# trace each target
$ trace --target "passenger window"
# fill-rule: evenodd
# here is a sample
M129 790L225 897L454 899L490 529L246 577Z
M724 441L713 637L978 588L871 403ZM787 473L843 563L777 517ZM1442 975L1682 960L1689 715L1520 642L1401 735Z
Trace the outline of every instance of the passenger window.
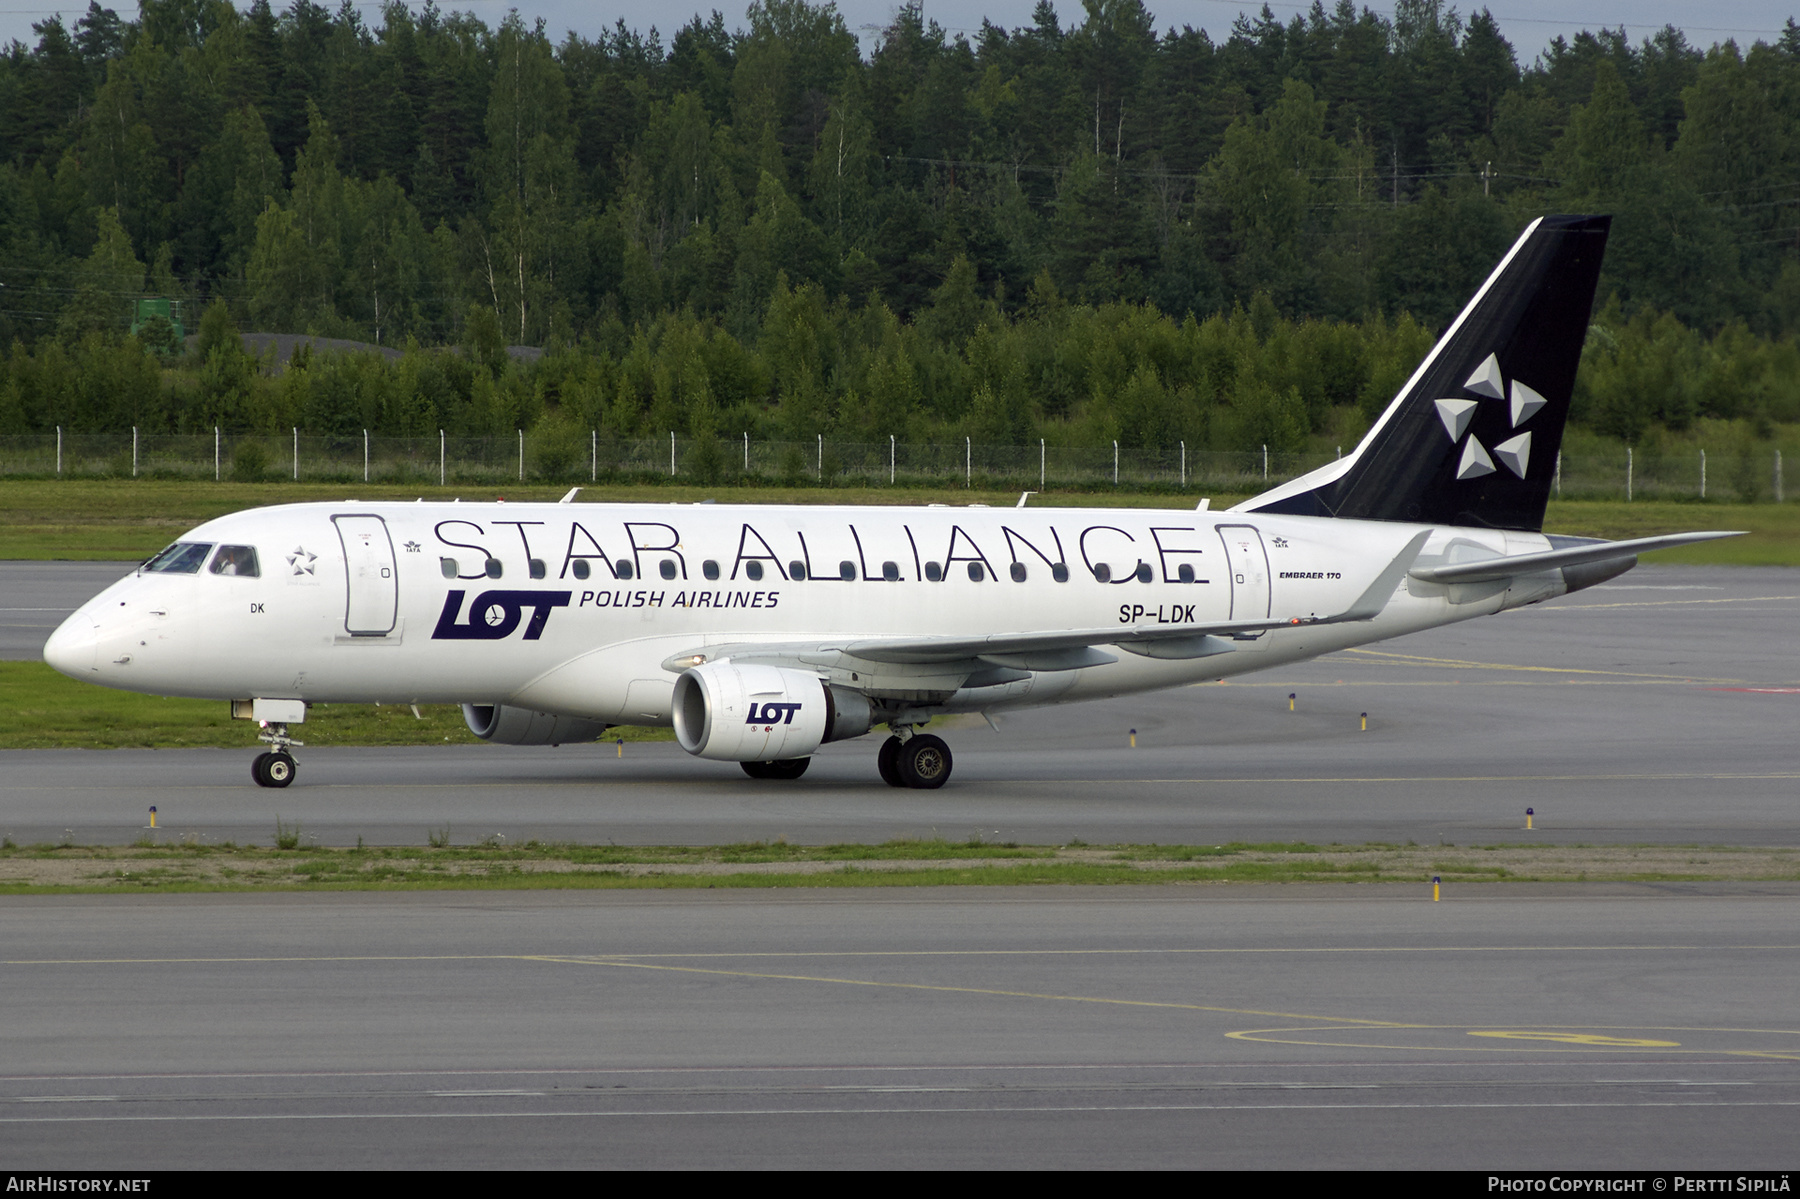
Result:
M745 563L744 569L747 578L753 581L760 581L765 573L761 562L753 560Z
M984 581L985 573L983 565L978 562L972 562L968 564L968 576L971 581L978 582Z
M458 563L455 559L447 557L440 557L440 571L444 578L453 580L457 578L460 572Z
M1017 583L1024 583L1027 579L1027 569L1023 563L1015 561L1011 564L1010 571L1010 575L1013 581Z
M807 577L807 573L805 563L800 560L795 560L789 563L789 574L792 579L796 581L805 581Z
M1140 563L1135 573L1139 582L1147 584L1153 582L1153 573L1152 569L1148 563Z
M503 571L502 563L498 559L492 558L486 559L485 572L487 577L493 579L498 579L502 577Z
M585 580L589 578L591 573L591 569L587 560L583 559L576 559L572 565L572 572L578 580Z
M925 576L928 581L936 582L941 580L943 576L940 564L934 561L930 561L925 564Z
M259 566L255 547L226 545L220 547L213 560L210 570L213 574L243 577L259 577Z
M547 570L544 561L540 559L532 558L529 562L529 574L532 579L544 579L547 575Z
M208 554L213 549L213 543L177 543L168 547L147 561L142 570L154 573L196 574L205 561Z
M857 573L855 564L849 560L840 561L840 578L845 581L854 581L857 577Z
M1190 564L1183 564L1179 567L1178 574L1178 578L1181 583L1190 584L1194 582L1196 577L1194 567Z
M899 565L893 561L885 561L882 566L882 576L885 581L899 581L900 577Z
M1062 583L1066 583L1069 579L1069 571L1066 564L1060 562L1052 565L1052 577L1055 582Z
M660 562L659 570L661 577L666 580L674 580L677 576L677 569L674 560L665 559Z
M1096 581L1103 583L1107 583L1111 581L1110 565L1106 563L1100 563L1093 566L1092 569Z
M630 560L620 559L615 565L615 577L622 580L631 580L634 576L634 566Z
M720 576L720 567L716 560L704 560L702 566L702 573L705 580L716 581Z

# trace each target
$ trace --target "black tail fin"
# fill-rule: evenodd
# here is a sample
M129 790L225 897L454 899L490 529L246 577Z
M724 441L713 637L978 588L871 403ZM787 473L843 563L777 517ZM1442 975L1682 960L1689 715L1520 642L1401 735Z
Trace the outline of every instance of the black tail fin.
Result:
M1236 510L1541 531L1610 223L1610 216L1543 217L1530 225L1350 456L1241 504Z

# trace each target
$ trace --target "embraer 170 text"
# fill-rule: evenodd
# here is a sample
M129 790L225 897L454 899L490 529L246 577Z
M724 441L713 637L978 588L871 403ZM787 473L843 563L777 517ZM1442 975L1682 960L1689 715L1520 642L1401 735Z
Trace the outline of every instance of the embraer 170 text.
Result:
M1528 228L1351 455L1226 511L569 504L301 504L246 511L201 525L74 613L47 642L45 660L68 676L122 689L225 700L264 728L254 779L279 788L296 777L290 732L313 702L459 703L477 736L518 746L595 740L614 724L673 724L682 748L702 758L739 762L753 778L798 778L819 745L888 727L877 757L880 776L894 786L938 788L952 772L949 746L918 728L937 715L1080 701L1228 677L1560 596L1623 573L1642 551L1732 534L1693 533L1609 543L1540 532L1610 221L1604 217L1549 217Z

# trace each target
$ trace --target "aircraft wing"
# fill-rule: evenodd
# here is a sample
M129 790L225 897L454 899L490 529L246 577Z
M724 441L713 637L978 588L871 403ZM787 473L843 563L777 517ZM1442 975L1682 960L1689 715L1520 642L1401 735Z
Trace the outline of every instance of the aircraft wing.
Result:
M1499 557L1457 564L1411 569L1410 576L1421 581L1437 583L1471 583L1504 579L1545 570L1635 557L1641 553L1744 534L1736 531L1710 531L1675 534L1611 542L1601 542L1542 552Z
M759 643L715 646L667 660L664 668L679 672L700 658L780 658L815 665L826 665L840 655L871 662L912 665L977 661L1008 668L1036 671L1072 670L1118 660L1095 647L1112 646L1150 658L1193 659L1231 651L1233 638L1281 627L1321 625L1371 620L1382 611L1431 534L1428 530L1417 533L1347 610L1328 616L1307 615L1152 627L1107 627L962 636L952 635L860 638L804 643Z

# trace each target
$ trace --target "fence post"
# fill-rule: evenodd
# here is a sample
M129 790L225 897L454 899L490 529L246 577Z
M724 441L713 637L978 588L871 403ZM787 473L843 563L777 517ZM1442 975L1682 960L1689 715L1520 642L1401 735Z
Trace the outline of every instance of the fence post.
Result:
M743 470L746 475L749 471L749 443L747 430L743 434Z
M591 430L591 482L597 482L597 430Z
M1706 466L1706 455L1704 449L1699 450L1700 462L1700 478L1699 497L1704 500L1706 496L1707 475Z
M1040 438L1040 491L1044 490L1045 486L1046 452L1045 448L1046 444L1045 439Z
M1555 493L1559 500L1561 496L1562 454L1559 448L1556 458L1554 476L1553 480Z
M440 488L446 484L446 438L444 429L440 429Z
M62 472L62 447L63 443L62 436L62 429L59 424L56 428L56 473L59 477Z
M363 473L363 480L366 484L369 479L369 460L370 456L369 445L369 433L366 427L363 431L364 452Z
M1627 455L1626 501L1631 502L1633 498L1633 478L1634 468L1632 447L1627 446Z
M220 472L221 450L221 440L220 427L215 426L215 481L219 481L221 476Z
M965 488L972 488L972 438L965 436Z
M518 449L519 465L518 476L521 483L524 481L524 443L522 428L517 431L518 435Z
M1185 456L1185 439L1180 441L1180 487L1185 489L1186 483Z
M823 475L822 471L823 457L823 440L822 433L818 434L817 480L822 483Z
M1265 443L1261 448L1262 452L1262 477L1265 485L1268 479L1268 449Z
M671 477L675 477L676 473L676 434L674 430L670 430L670 473Z
M132 476L134 478L138 477L139 461L139 448L138 427L133 425L133 453Z
M1774 478L1774 494L1775 502L1779 503L1783 502L1782 456L1778 447L1775 451Z
M1119 481L1119 445L1117 439L1113 440L1114 457L1113 482L1116 488Z
M895 435L890 434L890 485L894 484L896 480L897 460L897 443Z
M298 478L298 432L297 427L292 427L292 442L293 458L292 477L296 482Z

